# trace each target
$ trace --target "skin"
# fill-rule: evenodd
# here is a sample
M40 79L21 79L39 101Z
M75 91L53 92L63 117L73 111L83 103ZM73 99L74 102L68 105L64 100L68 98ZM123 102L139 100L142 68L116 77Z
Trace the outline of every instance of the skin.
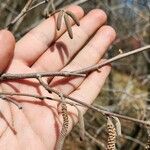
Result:
M107 19L106 15L102 10L96 9L91 11L86 15L84 15L83 9L78 6L71 6L66 9L73 12L80 20L80 27L73 25L72 29L73 29L74 38L71 40L66 32L64 22L60 31L56 33L56 26L54 17L49 18L25 35L21 40L16 43L12 34L8 31L4 30L0 31L0 71L10 73L23 73L40 72L66 70L67 71L76 70L93 65L101 61L102 56L104 55L110 45L114 40L116 35L114 29L109 26L104 25ZM44 150L51 150L55 149L57 138L62 126L62 118L60 108L57 102L45 100L44 103L40 100L25 97L21 98L14 98L19 101L23 108L22 111L12 104L1 100L0 103L0 111L1 115L0 122L0 146L1 150ZM44 78L44 82L49 82L49 86L54 88L61 92L78 99L89 104L91 104L97 96L110 72L111 68L110 66L104 66L99 72L95 71L85 78L79 78L65 79L62 77ZM36 79L28 79L26 80L0 83L0 91L10 92L19 92L43 95L47 95L53 97L57 96L53 94L50 95L43 87L39 85ZM73 106L68 106L69 122L69 127L68 131L69 133L77 121L77 111ZM85 113L86 109L79 106L80 112ZM90 37L94 34L94 37Z

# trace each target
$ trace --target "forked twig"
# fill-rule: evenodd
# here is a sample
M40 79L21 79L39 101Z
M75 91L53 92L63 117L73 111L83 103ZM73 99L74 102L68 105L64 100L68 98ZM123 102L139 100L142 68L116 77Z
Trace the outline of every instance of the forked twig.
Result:
M46 1L48 0L44 0L42 1L37 4L36 4L30 8L28 10L25 6L24 10L20 11L22 12L18 14L20 15L16 15L18 16L16 17L8 24L6 28L10 29L9 28L11 27L21 18L27 13L40 6L48 2Z
M23 21L27 13L25 13L31 6L33 2L33 0L28 0L21 12L18 16L18 19L21 15L22 16L16 23L12 30L13 33L15 33L18 29L20 25ZM23 16L23 14L24 14L24 15ZM20 16L19 17L19 15L20 15ZM16 17L16 19L17 19L17 18ZM15 21L15 20L14 19L14 21ZM11 25L12 25L12 24L11 23Z

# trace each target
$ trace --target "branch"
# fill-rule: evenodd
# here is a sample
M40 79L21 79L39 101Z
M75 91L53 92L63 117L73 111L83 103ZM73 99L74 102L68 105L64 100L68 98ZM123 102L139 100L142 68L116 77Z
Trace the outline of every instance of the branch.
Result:
M88 108L89 109L96 111L104 115L110 116L114 116L122 119L131 121L141 124L145 125L150 126L150 123L145 121L130 117L122 115L115 113L105 110L103 110L93 105L90 105L83 102L79 100L69 96L65 95L63 95L64 97L71 100L84 106Z
M85 131L86 136L90 139L93 141L91 142L93 142L100 146L102 149L106 150L106 148L105 144L100 141L92 136L90 133L86 132Z
M42 77L59 76L72 77L70 76L75 77L75 76L79 77L83 77L87 76L85 74L89 73L98 69L113 62L120 60L120 59L125 58L132 55L139 53L146 50L150 50L150 45L149 45L133 50L132 51L121 54L118 55L103 62L99 64L97 64L93 66L85 68L80 70L68 72L68 71L51 72L41 73L37 73L21 74L15 74L5 73L0 76L0 82L2 81L11 80L15 80L29 78L37 78L39 74Z
M12 32L15 33L16 32L23 21L27 13L25 13L30 7L32 4L33 0L28 0L21 12L18 16L19 17L19 15L23 17L20 18L21 19L17 21L16 24L13 28ZM22 15L23 14L25 15Z
M26 97L30 97L42 100L44 100L44 99L58 102L63 102L61 101L63 100L59 99L52 98L48 96L42 96L33 94L21 93L6 92L0 92L0 99L1 97L4 101L5 100L4 97L7 96L13 96ZM77 106L75 105L81 106L83 105L75 103L74 103L66 100L65 102L70 105L73 106Z
M134 142L140 145L145 148L146 144L145 144L141 141L130 136L126 135L123 135L119 137L125 139L126 139Z
M43 14L45 18L48 18L49 17L50 7L51 5L52 9L52 13L53 12L57 9L55 9L54 0L49 0L49 1L45 9L44 10Z
M39 4L36 4L30 8L28 10L28 5L25 6L19 15L12 20L7 26L7 28L9 28L13 26L16 22L26 14L32 10L48 2L46 1L48 0L42 0L44 1L37 3ZM33 0L29 0L31 1Z
M62 96L67 99L71 100L71 101L65 100L66 103L72 106L78 105L83 107L87 107L87 108L98 112L105 116L107 115L108 116L113 116L126 120L132 121L136 123L138 123L144 125L150 126L150 123L145 121L130 117L126 116L111 112L106 110L102 110L102 108L98 108L97 106L91 105L90 105L79 100L72 97L68 96L64 94ZM46 99L58 102L62 102L62 100L60 99L56 99L46 96L41 96L32 94L20 93L3 92L0 92L0 97L4 95L5 97L5 95L14 96L24 96L31 97L43 100ZM50 88L50 92L53 92L59 96L60 96L60 93L57 91L53 89L51 89L47 84L46 87L47 85L46 89ZM40 83L45 84L41 79ZM72 100L74 102L71 102Z
M71 72L73 73L77 73L82 74L96 70L103 67L104 66L116 61L121 60L119 59L125 58L132 55L139 53L146 50L150 50L150 45L149 45L142 47L128 52L121 54L120 54L103 62L99 64L89 67L87 67L87 68L76 71Z
M60 94L65 98L70 99L72 101L82 105L83 106L98 112L105 116L113 116L118 117L122 119L131 121L141 124L145 125L150 126L150 123L145 121L130 117L126 116L111 112L106 110L102 110L99 108L93 105L90 105L77 99L61 93L56 90L49 87L41 78L40 76L39 78L37 78L40 84L50 93L52 93L52 92L59 96L60 98Z
M87 75L83 74L72 73L70 72L62 71L60 72L50 72L36 73L22 74L15 74L5 73L0 76L0 81L13 80L21 79L30 78L38 78L38 76L44 77L57 76L73 77L84 77Z
M80 76L85 77L85 73L89 73L90 72L98 69L108 64L118 60L129 56L143 51L145 50L149 50L150 46L150 45L146 46L123 54L119 54L119 55L105 61L105 62L95 65L91 67L87 67L87 68L76 71L70 72L58 72L40 73L22 74L2 74L0 78L0 81L10 80L19 79L32 78L36 78L45 89L51 93L52 92L56 94L60 97L60 93L59 92L55 90L50 88L47 84L43 82L42 77L51 76L67 76L65 77L74 76ZM145 125L150 126L150 123L149 123L145 121L122 115L98 108L96 106L87 104L79 100L64 94L62 96L65 98L69 99L76 103L93 110L98 112L104 115L105 116L112 116L119 117L119 118L135 122L141 124Z

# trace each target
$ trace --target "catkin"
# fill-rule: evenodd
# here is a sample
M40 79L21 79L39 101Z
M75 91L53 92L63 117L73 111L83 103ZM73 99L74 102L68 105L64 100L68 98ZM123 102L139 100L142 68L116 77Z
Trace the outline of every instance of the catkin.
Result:
M66 11L67 14L73 19L76 24L76 25L80 26L80 24L79 20L76 16L75 14L70 11Z
M58 140L56 146L56 150L62 150L65 139L67 135L67 133L69 122L67 111L67 106L65 102L64 97L60 96L62 97L62 101L63 101L61 105L62 109L62 111L63 123L61 132L58 138Z
M122 134L121 129L121 125L120 120L116 117L113 116L114 121L115 119L115 124L116 132L117 136L121 136Z
M64 16L65 24L70 38L73 39L73 34L70 21L68 16L65 12Z
M80 138L83 142L85 138L85 127L83 114L77 106L75 105L76 110L77 108L78 113L79 127L79 132Z
M116 131L115 127L110 118L108 118L107 126L108 136L107 146L107 150L115 150L116 136Z
M57 25L56 25L58 32L60 30L62 22L63 14L64 12L61 10L58 15L57 21Z

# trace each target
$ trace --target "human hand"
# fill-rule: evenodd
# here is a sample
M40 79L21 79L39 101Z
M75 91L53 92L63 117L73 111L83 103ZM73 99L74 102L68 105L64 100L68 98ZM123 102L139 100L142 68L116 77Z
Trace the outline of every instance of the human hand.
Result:
M0 32L0 72L4 71L8 73L30 73L37 72L60 71L60 70L67 71L77 70L83 68L94 65L99 62L106 51L115 38L115 32L111 27L104 25L107 18L105 13L100 10L93 10L84 16L83 10L77 6L71 6L67 9L71 11L80 19L80 28L75 25L71 28L73 29L74 38L70 39L66 30L65 26L63 23L61 30L56 33L56 26L54 17L47 19L38 26L28 33L19 41L16 44L14 39L10 32L4 30ZM62 120L61 113L58 112L58 103L51 101L45 100L46 105L39 100L25 97L17 99L21 104L23 108L22 110L17 109L15 106L8 102L0 101L1 112L0 125L0 146L1 150L44 150L48 149L51 150L55 148L56 142L62 125L61 120ZM110 71L110 66L104 66L99 72L95 71L85 78L65 78L61 77L45 78L46 83L50 81L49 86L56 89L56 90L72 97L74 97L88 104L91 104L97 96L101 89ZM29 93L39 95L50 95L35 79L27 79L29 80L9 81L0 84L0 91L7 92ZM74 107L68 106L69 118L69 132L77 119L77 112ZM85 112L85 108L79 107L80 111ZM94 37L90 37L94 34ZM36 100L39 103L35 103Z

